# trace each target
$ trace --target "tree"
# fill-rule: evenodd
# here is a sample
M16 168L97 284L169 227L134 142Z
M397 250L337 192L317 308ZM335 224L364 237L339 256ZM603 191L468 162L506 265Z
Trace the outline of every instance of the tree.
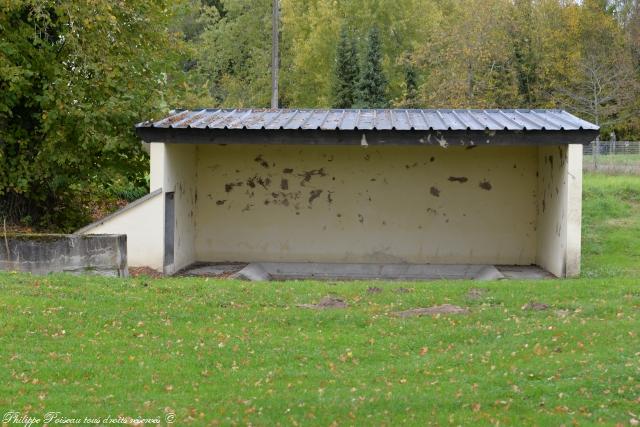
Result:
M356 44L354 39L350 35L346 26L343 26L337 48L336 53L336 61L332 91L333 107L338 108L352 108L356 101L358 79L359 77L359 67Z
M635 112L633 106L638 94L638 80L634 69L630 50L626 46L622 31L603 0L585 0L579 12L577 38L579 57L575 64L575 72L569 75L566 83L561 83L557 88L559 102L583 117L603 127L603 131L608 132L616 125L630 118Z
M69 230L86 218L92 200L100 197L105 186L120 178L143 181L147 158L133 132L133 124L165 112L162 103L174 103L169 86L180 63L181 43L168 29L173 2L150 0L133 0L124 2L59 0L54 2L18 0L6 3L0 10L0 167L0 215L12 220Z
M271 26L272 0L238 0L231 2L224 2L224 9L212 8L210 21L194 43L197 54L198 74L208 77L207 84L214 106L251 107L269 107L271 98L271 75L270 71L271 55ZM286 46L281 46L281 57L286 56Z
M356 104L361 108L384 108L388 106L387 91L387 86L388 82L382 67L382 48L378 29L374 26L369 34L367 47L360 78L358 84L358 96Z
M534 6L531 0L516 0L511 7L513 11L511 18L511 24L508 31L512 42L512 60L515 76L517 83L518 94L523 103L528 106L534 106L538 100L536 90L539 76L538 69L540 61L539 57L540 53L539 47L536 43L537 32L542 30L534 19Z
M332 91L333 79L327 77L332 76L335 69L335 54L343 23L348 23L350 33L358 43L358 52L364 46L370 29L375 26L380 30L380 37L384 42L381 47L385 74L388 80L387 93L389 99L402 99L405 80L405 69L402 59L407 52L413 53L416 47L430 39L435 31L441 18L440 1L426 0L403 0L398 8L398 0L281 0L282 10L282 95L289 106L302 108L311 107L321 108L333 105ZM416 67L416 71L421 76L425 74L423 69Z
M510 39L507 30L507 24L510 20L509 11L510 0L466 0L458 2L452 2L433 37L418 48L415 56L417 62L429 74L421 88L420 99L422 103L433 107L454 108L492 108L517 105L517 86L511 61L511 52L505 47L509 45Z
M418 84L415 66L407 61L405 65L405 76L402 95L401 100L394 102L396 107L405 108L416 108L419 106L418 95Z

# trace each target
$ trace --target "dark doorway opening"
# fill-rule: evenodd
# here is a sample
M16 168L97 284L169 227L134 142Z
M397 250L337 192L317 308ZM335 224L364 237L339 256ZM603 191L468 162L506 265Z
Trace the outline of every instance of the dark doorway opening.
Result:
M175 225L175 209L174 192L165 192L165 208L164 231L164 267L168 266L174 263L174 247Z

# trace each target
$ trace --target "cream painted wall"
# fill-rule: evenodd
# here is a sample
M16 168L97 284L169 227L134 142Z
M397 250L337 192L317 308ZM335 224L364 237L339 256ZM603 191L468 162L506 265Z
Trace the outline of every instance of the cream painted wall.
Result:
M581 238L582 216L582 201L583 145L569 145L568 152L568 170L567 174L568 184L568 195L567 202L568 206L567 219L567 246L566 277L579 277L581 264Z
M573 145L571 146L551 146L539 148L539 169L538 188L539 198L538 207L537 252L536 263L558 277L577 276L580 271L581 227L582 158L582 146Z
M175 262L163 270L170 274L196 261L285 261L537 264L559 277L579 275L581 226L582 146L444 148L434 147L239 146L172 144L151 144L151 190L175 191L176 214L175 231ZM164 230L164 197L164 192L93 227L84 233L123 233L128 235L129 265L163 269Z
M157 145L164 145L164 151L163 188L165 192L175 192L175 219L174 252L175 256L173 264L165 266L164 270L166 274L174 273L196 261L195 250L196 220L195 216L197 195L196 186L197 173L196 168L196 145L188 144L153 144ZM152 168L154 163L152 160Z
M150 145L150 192L163 187L165 178L165 165L166 161L165 156L165 144L161 143L152 143Z
M136 267L147 266L159 271L163 270L163 201L162 192L139 204L107 218L81 230L81 234L127 234L127 254L129 267Z
M199 145L197 149L197 205L195 221L195 261L286 261L532 264L536 259L536 220L538 148L522 146L473 148L421 146L417 147L255 146ZM176 149L189 150L188 146L180 145Z

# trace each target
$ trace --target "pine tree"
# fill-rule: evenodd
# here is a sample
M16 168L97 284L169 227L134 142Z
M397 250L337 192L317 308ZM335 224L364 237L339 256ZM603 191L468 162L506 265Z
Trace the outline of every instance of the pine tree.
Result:
M416 72L413 66L407 65L405 69L405 80L403 98L402 102L402 106L406 108L416 108L418 104L418 88L417 77Z
M382 68L382 57L380 37L378 29L375 26L369 33L367 49L365 59L358 86L358 97L357 106L361 108L385 108L388 106L387 91L387 80Z
M356 101L356 94L359 75L359 67L355 40L350 36L346 26L343 26L337 48L332 91L332 103L335 108L352 108Z

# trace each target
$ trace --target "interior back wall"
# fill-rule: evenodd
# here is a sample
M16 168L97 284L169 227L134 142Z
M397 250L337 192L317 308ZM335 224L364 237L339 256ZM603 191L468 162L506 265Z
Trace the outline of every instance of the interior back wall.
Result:
M196 152L197 182L195 257L197 261L299 261L336 262L533 264L536 258L536 219L538 148L522 146L482 146L473 148L428 146L382 147L199 145Z

